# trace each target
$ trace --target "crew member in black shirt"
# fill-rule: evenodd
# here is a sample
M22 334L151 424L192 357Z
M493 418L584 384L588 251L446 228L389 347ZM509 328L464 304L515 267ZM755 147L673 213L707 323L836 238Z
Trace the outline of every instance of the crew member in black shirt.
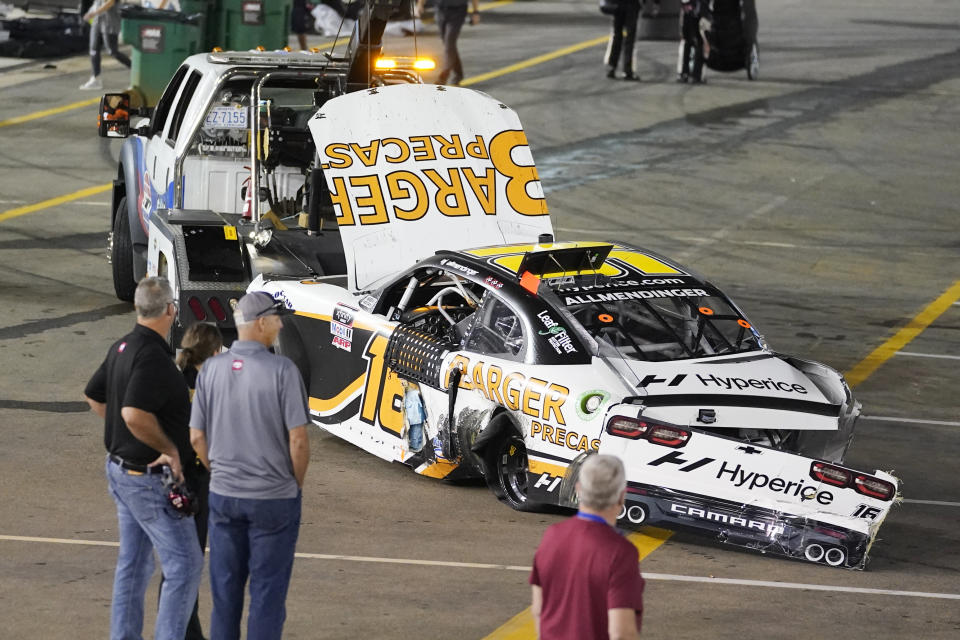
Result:
M111 346L103 363L89 381L84 392L89 406L105 420L104 442L107 450L106 473L110 493L117 506L120 542L111 609L111 637L142 637L145 591L154 569L153 550L158 551L164 579L157 615L155 639L183 640L188 618L195 602L203 561L193 520L170 506L163 477L165 468L179 484L184 482L183 472L194 467L194 453L189 442L189 397L185 379L174 363L166 337L177 314L170 284L163 278L145 278L137 287L134 299L138 322L132 331Z

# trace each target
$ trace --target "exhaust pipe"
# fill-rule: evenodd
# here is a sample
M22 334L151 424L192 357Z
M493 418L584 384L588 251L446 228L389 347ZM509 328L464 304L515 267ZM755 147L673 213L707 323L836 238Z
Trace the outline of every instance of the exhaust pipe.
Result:
M812 562L820 562L824 558L825 552L824 548L818 544L814 543L807 546L804 553L806 559Z
M836 547L830 547L825 554L825 560L828 565L836 567L842 565L846 559L846 555L843 549Z

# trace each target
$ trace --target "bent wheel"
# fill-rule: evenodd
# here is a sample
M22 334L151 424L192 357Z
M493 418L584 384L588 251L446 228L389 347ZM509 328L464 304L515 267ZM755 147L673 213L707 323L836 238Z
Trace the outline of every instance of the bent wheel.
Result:
M528 500L528 471L529 467L526 448L522 437L512 429L506 436L501 438L491 445L487 453L487 484L499 498L515 509L521 511L535 510L537 505Z
M110 254L114 287L117 298L123 301L132 302L137 284L134 277L133 252L133 246L127 209L127 197L122 197L119 202L114 221L110 245Z

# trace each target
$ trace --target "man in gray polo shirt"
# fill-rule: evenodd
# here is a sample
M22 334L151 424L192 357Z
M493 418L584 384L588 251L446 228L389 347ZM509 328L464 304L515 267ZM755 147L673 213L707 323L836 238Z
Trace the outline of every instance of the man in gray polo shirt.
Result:
M213 604L210 632L212 640L239 639L245 586L248 576L251 585L247 637L259 639L281 638L285 614L285 601L291 575L301 515L301 490L309 459L307 395L299 372L292 361L269 351L282 326L283 305L265 292L250 292L241 298L234 313L239 336L228 352L208 359L198 376L190 421L191 441L199 457L211 471L209 506L210 575Z

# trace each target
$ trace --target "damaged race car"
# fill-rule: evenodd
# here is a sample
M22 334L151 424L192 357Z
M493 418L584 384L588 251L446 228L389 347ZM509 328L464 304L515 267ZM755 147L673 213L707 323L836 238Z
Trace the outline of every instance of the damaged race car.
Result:
M297 364L307 386L312 419L324 429L385 460L402 463L435 479L484 478L494 493L516 510L534 510L544 505L577 506L574 485L580 465L591 452L615 454L626 463L629 493L618 524L632 530L648 524L691 530L727 544L838 567L864 568L872 541L898 495L898 480L882 470L866 473L843 465L859 408L842 376L829 367L772 351L741 309L711 282L658 253L619 242L557 242L525 134L514 111L484 93L460 88L398 83L327 99L308 122L316 156L309 172L322 229L280 228L255 210L251 220L224 213L162 212L151 220L151 265L163 264L189 314L214 287L188 277L190 256L200 256L197 228L224 227L215 237L218 255L252 280L247 290L266 290L292 310L276 346ZM196 246L185 251L182 235L190 233Z

